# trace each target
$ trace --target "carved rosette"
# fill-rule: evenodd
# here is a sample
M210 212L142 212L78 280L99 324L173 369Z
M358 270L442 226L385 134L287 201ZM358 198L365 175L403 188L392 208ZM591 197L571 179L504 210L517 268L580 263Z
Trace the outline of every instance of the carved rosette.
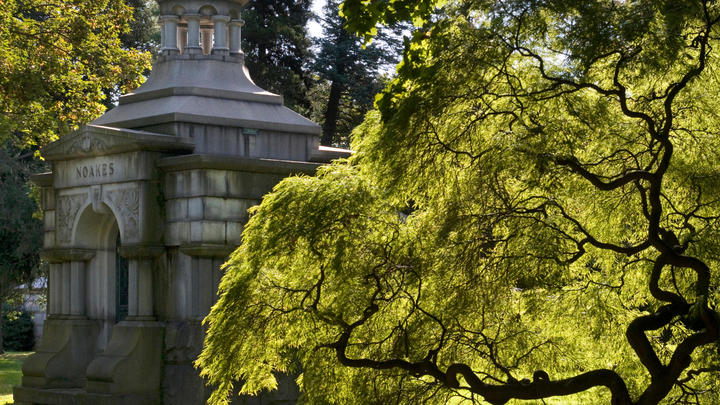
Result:
M137 187L132 187L109 191L106 195L108 200L118 211L118 222L123 223L123 238L126 240L132 240L136 239L140 236L139 219L139 210L140 194Z
M87 200L88 196L86 193L81 194L60 196L57 199L56 205L57 209L57 222L56 226L58 239L62 243L70 243L72 239L72 233L74 224L80 208Z

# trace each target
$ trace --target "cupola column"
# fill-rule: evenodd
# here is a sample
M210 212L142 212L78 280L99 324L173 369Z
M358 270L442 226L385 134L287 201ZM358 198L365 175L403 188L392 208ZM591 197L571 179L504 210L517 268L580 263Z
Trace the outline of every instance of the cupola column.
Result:
M162 51L165 53L175 53L179 52L177 46L177 41L178 17L173 15L166 15L161 17L161 23L163 26L163 33L164 31Z
M227 37L227 24L230 20L230 16L216 15L212 17L212 19L214 26L214 44L212 52L214 54L220 54L227 55L229 52Z
M231 20L229 24L229 53L233 55L242 54L241 43L241 29L244 25L244 20L239 19L237 20Z
M200 15L194 14L187 14L183 16L187 21L187 28L188 32L187 37L187 43L185 53L192 54L198 54L202 53L202 49L200 45Z

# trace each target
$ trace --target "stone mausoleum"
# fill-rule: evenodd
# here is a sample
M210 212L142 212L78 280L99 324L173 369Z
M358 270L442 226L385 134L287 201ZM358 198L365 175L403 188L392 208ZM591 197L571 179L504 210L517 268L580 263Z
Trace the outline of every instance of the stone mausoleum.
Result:
M204 404L208 391L192 364L201 350L204 335L201 323L215 301L223 263L240 242L248 208L256 204L281 179L292 174L312 174L319 165L349 154L346 150L319 147L319 126L283 106L282 97L257 87L249 77L240 47L241 9L248 0L161 0L162 49L148 81L134 92L120 97L119 105L95 121L43 148L42 154L52 165L52 172L35 176L34 180L41 188L45 223L44 258L50 263L48 315L37 351L23 365L22 384L14 390L15 404ZM273 403L272 398L240 400L245 403Z

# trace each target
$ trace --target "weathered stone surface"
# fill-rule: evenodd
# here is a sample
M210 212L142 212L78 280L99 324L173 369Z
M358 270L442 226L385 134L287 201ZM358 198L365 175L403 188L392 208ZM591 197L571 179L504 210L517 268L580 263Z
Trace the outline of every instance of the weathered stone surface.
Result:
M85 383L85 369L95 355L96 339L100 328L98 321L83 320L47 319L44 325L43 338L36 350L24 363L22 368L23 374L22 385L26 387L45 388L66 388L83 387Z
M86 390L90 393L111 394L157 394L160 387L162 364L162 346L164 329L163 325L155 322L134 322L130 321L117 324L113 329L113 334L107 349L97 356L88 366Z

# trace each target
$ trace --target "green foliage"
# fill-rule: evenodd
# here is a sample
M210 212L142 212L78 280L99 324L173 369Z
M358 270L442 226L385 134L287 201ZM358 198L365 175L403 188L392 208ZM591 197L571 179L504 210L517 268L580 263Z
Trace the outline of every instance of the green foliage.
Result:
M410 28L406 25L395 23L392 30L386 29L382 30L371 44L364 44L362 38L348 31L345 27L346 20L340 15L340 1L328 0L323 8L324 14L320 20L323 28L323 36L317 39L318 50L311 68L319 75L318 87L327 87L325 94L325 102L317 119L323 125L323 134L320 140L320 145L336 145L349 146L350 133L363 119L366 113L373 107L374 97L385 84L383 70L387 71L396 65L402 49L402 33Z
M305 70L305 65L309 62L311 41L307 36L306 26L311 16L310 1L273 0L271 1L251 1L243 11L242 17L245 21L242 38L242 48L246 55L245 61L251 76L259 86L270 91L283 95L286 106L301 113L308 112L310 105L307 95L310 79Z
M120 0L79 0L50 3L37 0L20 1L9 0L0 3L0 131L3 143L9 134L13 134L15 142L21 146L43 145L74 128L99 116L104 110L105 89L117 87L124 91L138 86L143 79L142 72L149 67L149 54L133 49L123 49L119 36L129 33L132 9Z
M0 256L0 305L5 303L17 293L16 289L20 284L29 283L39 274L40 260L39 253L42 246L43 228L41 219L37 217L38 209L35 199L31 195L28 179L30 172L37 170L42 166L32 159L33 153L21 151L8 144L0 150L0 219ZM0 332L0 350L4 339L4 334Z
M377 99L377 109L354 131L353 158L320 169L317 176L284 179L253 211L240 247L227 263L219 301L208 318L209 332L198 366L217 389L211 401L220 403L238 380L245 394L275 387L272 371L284 371L298 358L301 364L300 386L307 403L490 403L558 397L579 403L716 403L720 389L719 315L720 217L720 140L717 59L720 7L713 2L523 0L450 2L435 10L436 2L347 0L342 11L360 35L372 35L377 24L410 18L421 26L407 46L397 75Z
M318 51L311 68L319 75L320 81L319 86L326 84L325 105L321 108L322 114L318 117L323 126L322 145L349 145L349 136L352 129L360 123L367 112L373 107L374 97L384 85L381 71L395 65L402 45L399 34L386 30L371 44L363 44L362 38L347 31L345 27L345 19L340 16L339 11L341 2L337 0L328 0L324 8L324 14L321 20L323 35L317 42ZM398 25L394 31L401 31L406 26Z
M33 349L35 343L32 317L28 312L18 308L13 308L4 304L2 307L2 349L12 351L29 351Z
M0 149L0 211L0 240L0 302L4 302L16 286L30 281L34 275L39 263L39 252L42 246L42 221L34 215L38 210L35 200L30 196L30 189L28 183L28 178L33 166L22 160L32 158L32 153L21 155L19 151L9 146Z
M159 25L156 23L159 12L156 1L152 0L125 0L125 3L132 8L132 17L129 22L130 30L120 36L121 43L124 49L134 49L147 52L154 52L158 49L160 41L160 32Z

